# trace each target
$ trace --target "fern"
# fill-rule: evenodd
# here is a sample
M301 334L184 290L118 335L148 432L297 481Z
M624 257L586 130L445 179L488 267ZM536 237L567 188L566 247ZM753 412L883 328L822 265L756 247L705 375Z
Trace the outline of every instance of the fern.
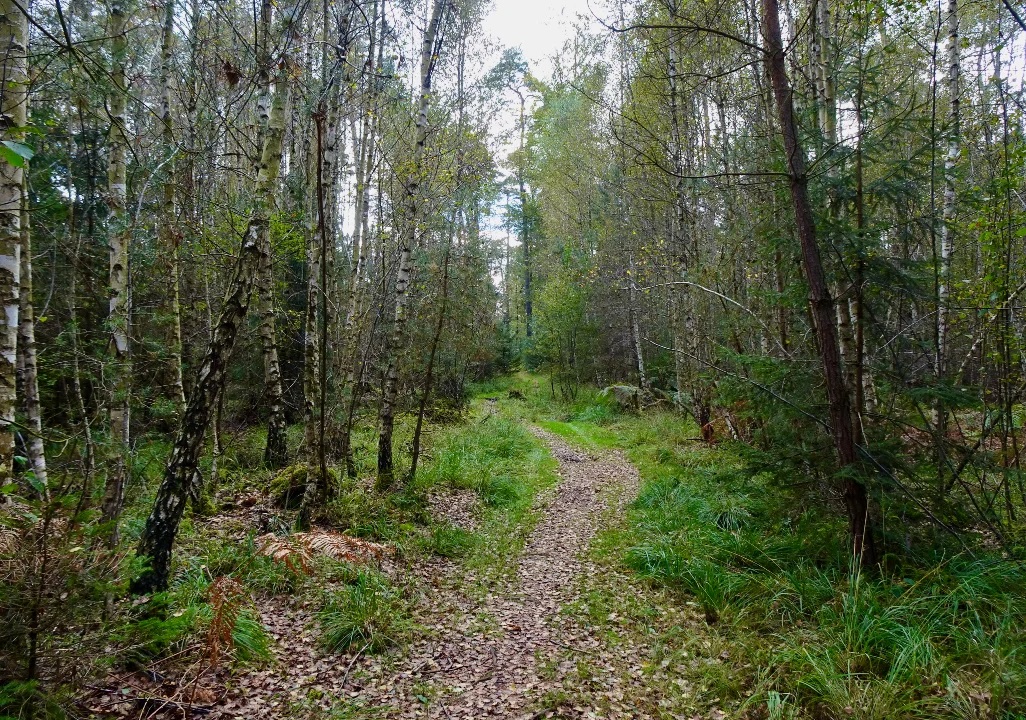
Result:
M255 542L259 553L287 566L295 572L310 573L312 560L315 555L323 556L339 561L355 564L367 564L373 562L380 562L384 557L394 554L394 549L384 545L343 534L324 531L299 532L287 537L269 534L258 537Z
M210 586L209 599L211 610L211 618L206 637L206 654L212 666L217 666L222 653L233 651L235 644L235 633L238 626L241 614L250 597L242 585L232 577L218 577Z

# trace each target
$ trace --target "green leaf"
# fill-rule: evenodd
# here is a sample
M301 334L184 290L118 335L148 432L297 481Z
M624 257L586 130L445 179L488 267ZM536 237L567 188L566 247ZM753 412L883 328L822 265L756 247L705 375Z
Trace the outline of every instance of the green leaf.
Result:
M45 492L45 484L36 475L34 471L25 472L25 478L30 485L36 492L41 493Z
M0 144L0 152L7 163L15 167L24 168L29 160L33 157L35 153L33 149L28 146L18 142L10 140L3 140Z

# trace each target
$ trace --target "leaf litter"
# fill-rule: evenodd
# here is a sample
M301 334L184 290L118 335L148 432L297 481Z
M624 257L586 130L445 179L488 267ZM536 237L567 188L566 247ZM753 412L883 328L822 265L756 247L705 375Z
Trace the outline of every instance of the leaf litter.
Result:
M270 666L211 671L198 683L218 699L203 710L204 717L265 719L317 717L464 720L474 718L634 718L693 717L673 714L664 698L644 697L663 690L650 685L650 680L672 680L674 687L687 689L688 683L679 676L687 667L657 665L654 675L650 670L650 649L637 637L615 631L621 620L614 611L600 623L592 623L581 609L582 593L595 584L622 583L625 593L634 580L597 565L587 552L602 519L620 515L639 487L638 471L619 453L585 456L553 434L532 427L559 462L560 483L536 501L541 516L512 571L475 591L475 576L459 563L441 557L409 564L390 557L382 568L413 597L415 619L422 632L412 643L387 655L369 655L362 646L346 653L326 654L317 646L316 603L301 597L262 597L255 604L271 639L275 660ZM669 618L668 622L686 624L689 618Z

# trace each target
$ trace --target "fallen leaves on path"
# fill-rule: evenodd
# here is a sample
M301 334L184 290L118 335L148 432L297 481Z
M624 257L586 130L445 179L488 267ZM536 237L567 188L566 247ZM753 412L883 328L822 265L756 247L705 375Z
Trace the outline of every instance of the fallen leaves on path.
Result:
M318 647L314 602L297 597L258 598L257 607L273 641L276 662L266 668L242 669L236 677L220 679L219 700L208 718L268 719L322 717L457 720L485 718L688 718L666 692L667 685L679 693L690 693L685 667L655 662L643 635L619 632L628 619L611 610L597 622L584 594L597 585L633 592L636 579L591 561L588 551L599 524L620 513L636 494L639 481L636 469L619 453L593 457L580 453L552 434L534 429L560 463L561 482L535 503L541 517L508 575L481 584L463 565L442 559L389 568L389 573L406 587L421 634L411 645L390 655L371 656L359 648L345 654L325 655Z

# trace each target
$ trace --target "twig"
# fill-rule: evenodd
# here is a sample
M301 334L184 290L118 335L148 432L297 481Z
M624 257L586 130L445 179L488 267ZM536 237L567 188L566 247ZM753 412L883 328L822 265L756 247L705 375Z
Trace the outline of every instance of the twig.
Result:
M341 681L340 689L344 689L350 673L356 662L371 643L368 641L354 656L348 665Z

